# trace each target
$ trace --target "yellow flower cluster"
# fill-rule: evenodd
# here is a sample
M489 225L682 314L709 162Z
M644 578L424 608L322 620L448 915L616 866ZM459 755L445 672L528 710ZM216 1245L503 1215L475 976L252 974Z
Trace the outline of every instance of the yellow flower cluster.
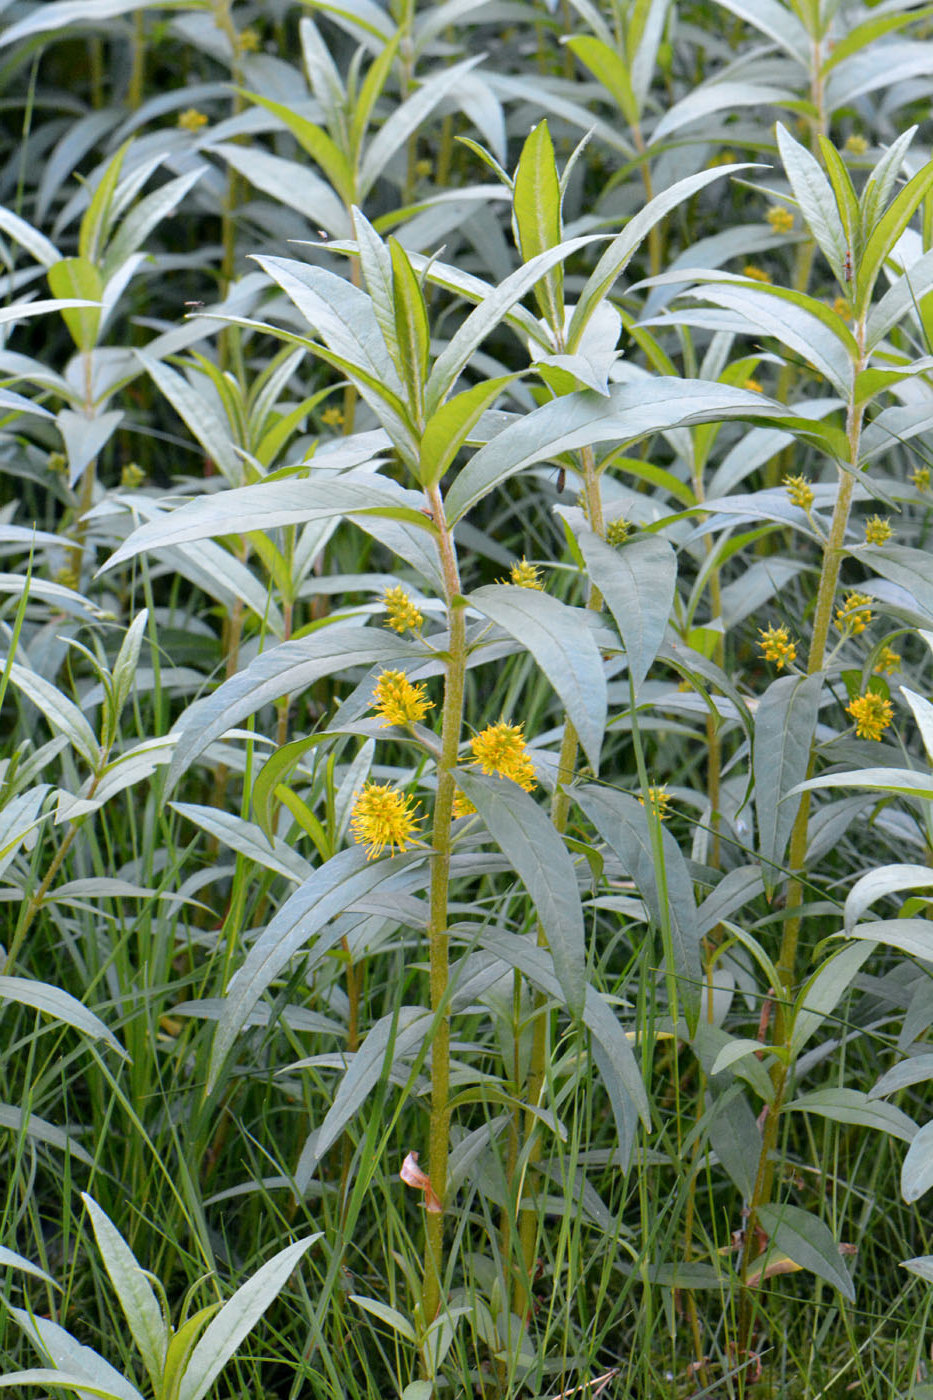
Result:
M361 793L356 794L350 825L356 843L368 845L367 860L378 857L386 847L403 852L416 838L421 818L416 815L417 804L412 808L412 798L394 789L391 785L368 782Z
M633 528L631 522L620 516L606 523L606 543L615 548L619 547L625 543Z
M865 526L865 539L867 543L881 547L893 537L893 530L888 520L876 515L867 520Z
M177 117L177 127L190 133L196 132L208 124L209 119L206 114L193 107L185 110Z
M925 491L930 488L931 480L931 470L927 467L921 467L916 469L911 475L910 479L912 483L918 491Z
M753 378L749 378L744 381L743 387L748 391L758 393L762 393L764 392L762 384L757 380Z
M843 604L836 612L835 617L836 624L840 631L849 636L857 636L864 632L872 619L870 608L871 599L866 595L854 591L847 594Z
M776 233L783 234L789 233L794 225L794 215L792 211L783 206L774 206L768 211L767 222Z
M837 315L847 322L851 321L851 310L849 302L847 298L843 296L837 296L834 300L833 305L833 309Z
M648 808L662 821L666 820L670 813L672 799L665 785L651 785L648 789ZM639 797L641 805L646 806L644 797Z
M241 52L244 53L257 52L260 48L261 42L259 34L254 28L249 27L243 29L238 36L238 45Z
M760 641L759 646L765 659L775 664L780 671L785 666L793 663L796 657L796 644L791 640L787 627L782 625L778 627L771 626L767 629L759 629Z
M408 630L417 631L423 626L424 618L410 597L401 585L392 585L384 591L382 601L387 611L388 617L385 625L400 634Z
M858 156L864 155L868 149L868 142L864 136L853 134L847 138L843 149L846 154Z
M902 656L889 646L885 644L878 653L877 660L873 668L875 673L881 675L892 675L900 668Z
M121 471L121 488L133 490L138 488L145 480L145 472L136 462L131 462L124 465Z
M344 421L344 414L338 407L332 406L324 411L321 415L321 422L328 427L339 427L343 425Z
M847 707L847 712L856 723L856 735L861 738L878 741L887 727L891 724L893 717L893 709L890 701L872 690L854 699Z
M809 479L802 475L785 476L782 483L786 490L788 498L791 504L809 512L813 505L815 497Z
M475 762L484 773L511 779L526 791L531 791L536 783L534 767L526 749L521 724L515 725L500 721L488 726L469 741Z
M768 284L772 282L771 276L763 269L753 264L746 264L743 268L743 275L747 278L761 283Z
M379 675L373 694L373 707L383 722L381 727L397 726L404 727L420 722L434 705L426 696L424 684L413 685L402 671L386 670Z
M523 555L521 562L514 564L510 571L510 582L519 587L539 591L544 591L544 586L542 582L539 568L526 560Z

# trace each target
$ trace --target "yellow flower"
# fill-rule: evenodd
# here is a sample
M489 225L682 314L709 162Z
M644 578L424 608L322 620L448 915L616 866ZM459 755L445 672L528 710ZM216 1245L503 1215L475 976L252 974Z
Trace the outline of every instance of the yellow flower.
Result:
M911 482L918 491L925 491L930 488L931 478L931 472L929 467L919 467L913 472L910 478Z
M743 268L743 275L748 278L755 281L767 284L772 282L771 276L764 270L753 264L746 264Z
M417 631L423 625L424 617L401 585L393 585L385 590L382 600L388 614L386 625L401 635L408 630Z
M768 211L767 222L776 233L784 234L790 232L794 225L794 214L784 206L774 206Z
M648 789L648 807L662 821L666 820L670 813L672 799L666 788L666 785L651 785ZM639 802L644 806L645 802L643 797L639 797Z
M126 464L122 469L121 474L121 487L128 489L135 489L139 487L145 479L145 473L141 467L134 462Z
M808 478L802 475L784 476L783 481L790 503L808 512L812 507L815 497Z
M764 392L763 387L760 382L753 378L749 378L744 381L743 387L750 392L762 393Z
M539 591L544 591L544 586L540 579L540 571L537 566L527 561L523 556L521 562L513 565L510 571L510 582L514 585L524 588Z
M847 298L842 296L838 296L834 299L832 310L846 322L851 321L851 310L849 302Z
M858 737L876 741L880 739L885 729L891 724L893 717L893 709L890 701L872 690L855 699L846 707L847 711L856 722L856 733Z
M238 36L238 43L240 51L243 53L255 52L259 50L261 41L258 32L253 28L249 27L242 30Z
M397 847L401 853L415 840L420 820L412 809L412 799L388 785L369 781L361 793L356 794L350 825L356 843L367 844L367 860L378 857L386 847Z
M454 818L461 818L476 813L475 805L470 801L463 792L458 789L455 793L453 807L453 814Z
M632 524L621 516L607 522L606 527L606 542L613 547L618 547L625 543L632 530Z
M877 660L873 669L876 674L883 675L892 675L899 669L901 662L901 655L895 651L890 646L884 645L879 652Z
M836 624L839 630L851 636L857 636L864 632L872 619L870 608L871 599L867 596L854 591L847 594L843 606L838 609L835 616Z
M68 566L64 566L56 572L54 581L61 586L74 591L78 590L80 586L80 579L77 570Z
M709 161L707 168L715 168L725 165L734 163L736 159L735 153L731 150L725 149Z
M417 179L426 179L431 176L434 168L433 162L429 159L424 158L419 160L415 163L414 172Z
M67 475L68 471L68 461L66 456L62 452L54 451L49 454L47 461L47 465L50 472L59 475Z
M780 671L785 666L793 663L796 656L796 647L790 636L786 626L770 627L766 629L758 629L761 640L758 644L765 659L775 664Z
M470 741L475 761L485 774L495 774L513 780L526 791L531 791L536 782L533 764L527 753L521 726L501 721L496 724L488 726Z
M208 124L209 119L207 115L195 108L191 107L182 112L177 118L177 127L193 134Z
M328 427L338 427L343 425L344 421L344 414L338 407L332 406L324 411L321 415L321 420L324 425Z
M865 525L865 538L866 542L873 545L882 546L892 538L893 530L888 520L876 515L869 518Z
M868 149L868 141L861 135L853 134L848 137L844 146L844 150L846 154L860 156L866 153Z
M434 708L434 703L427 698L424 684L413 685L402 671L386 670L379 675L373 694L373 707L383 722L382 727L396 726L405 727L420 722L429 710Z

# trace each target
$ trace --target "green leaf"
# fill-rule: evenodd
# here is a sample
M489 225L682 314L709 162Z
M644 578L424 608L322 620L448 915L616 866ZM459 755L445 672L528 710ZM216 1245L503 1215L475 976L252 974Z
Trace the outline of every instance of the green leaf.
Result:
M426 423L420 444L420 455L417 476L423 486L430 487L438 484L483 414L519 375L508 374L481 382L455 396L440 406Z
M305 161L301 163L274 155L256 146L246 147L229 142L218 142L212 146L212 153L222 158L251 184L274 199L296 210L316 228L320 227L332 238L348 237L352 229L348 211L329 184L310 169Z
M616 550L590 531L584 529L576 536L592 582L602 595L617 625L625 647L631 678L637 694L661 646L668 623L676 586L677 566L676 556L670 544L658 535L635 540Z
M847 253L850 249L833 188L814 156L791 136L782 123L778 122L776 128L778 147L794 195L816 241L841 285L846 283L844 265Z
M861 199L862 226L866 234L872 230L887 206L908 149L917 130L915 125L900 135L885 149L865 184Z
M929 801L933 800L933 776L919 771L881 767L851 770L846 772L826 774L800 784L798 790L843 787L860 788L921 799Z
M871 952L870 946L864 943L855 943L846 946L826 959L804 984L796 999L791 1042L791 1057L796 1060L805 1044L831 1014L847 991Z
M621 56L600 39L587 35L570 37L566 45L612 97L629 126L637 126L640 115L638 102L634 92L628 70Z
M901 1170L901 1194L906 1202L911 1203L920 1199L933 1185L933 1120L920 1128L907 1151Z
M321 1236L317 1234L287 1246L264 1265L232 1296L211 1321L191 1355L179 1385L178 1400L202 1400L219 1373L235 1353L239 1346L283 1288L307 1249Z
M91 197L89 205L81 221L78 249L79 258L98 265L102 262L105 244L109 235L115 196L124 161L132 141L126 141L115 153L104 170Z
M0 1001L12 1001L28 1006L71 1026L94 1039L102 1040L123 1059L129 1059L127 1053L104 1023L90 1010L70 994L56 987L39 981L11 976L0 976Z
M597 235L567 240L526 262L486 295L466 318L436 360L427 387L426 410L430 415L449 394L461 372L484 340L544 275L577 251L595 241Z
M802 1111L811 1112L837 1122L846 1123L884 1132L909 1143L917 1135L917 1126L909 1116L893 1106L873 1100L865 1092L844 1088L828 1088L800 1096L785 1104L785 1111Z
M679 181L655 197L642 209L630 219L623 230L606 248L584 285L572 315L565 339L565 347L571 354L576 351L590 318L650 231L667 213L688 200L713 181L726 175L755 167L747 164L737 164L704 171Z
M445 498L448 521L454 524L494 488L527 467L559 457L563 453L604 442L622 445L670 428L733 418L780 416L785 411L755 392L711 382L658 376L629 384L613 385L607 397L589 390L573 393L547 403L513 422L478 452L458 474Z
M125 1317L131 1334L144 1363L155 1393L160 1390L169 1337L169 1326L146 1272L141 1268L125 1240L98 1204L86 1193L82 1193L82 1199L90 1216L99 1251Z
M40 1279L49 1286L61 1290L61 1286L44 1270L37 1265L10 1249L0 1246L0 1269L12 1268Z
M354 202L355 196L353 172L345 155L324 129L288 106L252 91L245 91L241 94L252 102L264 108L279 119L295 137L301 147L322 169L344 204L348 206Z
M311 878L282 905L257 940L253 941L245 960L228 987L212 1045L207 1087L211 1091L237 1038L257 1003L295 954L328 924L332 925L318 942L315 950L319 959L344 936L341 928L332 924L337 915L424 858L416 854L369 861L363 846L354 846L339 853L315 870Z
M670 944L664 953L670 960L668 974L677 980L677 995L686 1011L688 1023L694 1027L699 1016L703 979L700 952L700 941L692 885L683 856L672 834L665 828L661 828L662 871L656 870L655 855L645 810L633 797L614 789L603 789L588 784L571 789L573 797L607 844L619 858L645 902L654 925L662 930L668 927Z
M546 118L530 132L524 144L515 177L513 192L513 212L517 228L520 251L525 262L557 246L561 240L561 202L560 185L552 143ZM562 268L558 264L534 288L535 297L542 315L548 322L555 337L562 335L564 324Z
M184 803L170 803L172 809L201 828L217 840L256 864L282 875L293 883L301 883L310 877L313 867L284 841L276 837L267 839L259 827L236 814L198 804Z
M575 866L553 822L531 797L512 781L458 770L457 782L469 800L475 804L493 838L520 877L535 906L554 963L554 967L569 1013L578 1017L582 1014L586 983L586 952L582 909Z
M862 231L861 227L859 202L848 169L836 148L821 132L818 137L819 145L830 180L846 246L846 250L857 260L860 249ZM845 261L843 261L843 273L845 273Z
M807 1211L785 1203L778 1205L761 1205L758 1218L774 1246L794 1262L836 1288L850 1301L855 1302L855 1291L834 1237L824 1222Z
M430 330L424 297L418 280L400 243L394 238L389 238L389 247L393 278L394 320L402 372L408 392L409 411L420 418L429 361Z
M263 706L295 691L302 691L321 677L356 667L426 656L424 645L407 641L386 630L366 629L351 625L334 624L300 639L285 643L255 657L243 670L223 683L213 694L201 698L188 707L173 729L177 744L165 787L169 790L197 757L215 740Z
M92 770L96 770L101 760L101 753L96 737L82 711L62 694L53 684L42 676L16 663L10 663L8 673L10 681L41 711L55 732L64 734Z
M844 924L846 933L850 933L867 908L879 899L906 889L929 889L933 884L933 871L928 866L916 864L893 864L870 870L856 881L846 899L844 909Z
M933 922L918 918L898 918L889 920L883 920L857 925L851 932L851 937L869 944L877 944L898 949L923 961L933 961Z
M933 622L933 555L928 551L890 543L884 547L866 544L850 548L850 554L887 579L905 589L916 601L919 611L925 613Z
M94 1160L77 1139L68 1132L36 1115L30 1114L15 1106L0 1103L0 1128L8 1129L18 1135L23 1134L39 1143L52 1147L89 1167L94 1166Z
M353 1302L377 1318L410 1343L415 1343L416 1335L411 1323L398 1311L379 1301L356 1294L350 1294L348 1300ZM434 1387L428 1386L427 1395L427 1400L431 1400Z
M49 266L47 274L50 289L55 297L69 301L100 302L103 294L103 281L99 270L91 261L81 257L69 257ZM102 313L101 306L86 306L82 308L62 309L61 314L77 349L83 353L89 353L96 344ZM34 315L37 303L31 309Z
M598 772L607 711L607 691L602 660L585 615L544 592L507 584L483 586L469 595L468 602L527 648L560 697L569 719L573 723L594 772Z
M142 366L228 481L238 486L243 478L243 465L236 452L229 424L225 423L215 408L213 398L198 392L181 373L141 351L136 351L137 356Z
M755 800L762 873L769 894L782 877L780 871L799 802L783 799L806 777L818 715L823 682L822 672L808 677L788 676L773 680L761 698L756 716L753 755L753 769L755 776Z
M859 264L854 302L854 312L857 317L863 314L871 300L876 280L885 261L890 255L920 204L933 186L933 161L929 161L897 195L890 206L878 219L872 228Z

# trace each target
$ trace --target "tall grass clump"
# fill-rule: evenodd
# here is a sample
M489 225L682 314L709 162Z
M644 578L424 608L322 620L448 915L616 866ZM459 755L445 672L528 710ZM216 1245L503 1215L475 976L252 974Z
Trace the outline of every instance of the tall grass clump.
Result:
M12 0L0 18L5 162L0 167L0 635L0 1349L0 1385L14 1393L187 1400L254 1394L321 1400L702 1396L929 1400L930 1143L933 575L929 545L933 421L933 158L925 141L933 66L923 7L763 0L374 3L369 0Z

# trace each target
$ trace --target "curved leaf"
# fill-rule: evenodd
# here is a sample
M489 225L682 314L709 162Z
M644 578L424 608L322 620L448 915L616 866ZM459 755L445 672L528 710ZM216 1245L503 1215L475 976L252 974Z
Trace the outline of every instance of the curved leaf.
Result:
M624 644L634 688L637 694L661 646L668 623L676 585L677 567L676 555L669 542L657 536L636 539L616 551L589 530L583 530L576 536L592 582L602 595L615 620Z

